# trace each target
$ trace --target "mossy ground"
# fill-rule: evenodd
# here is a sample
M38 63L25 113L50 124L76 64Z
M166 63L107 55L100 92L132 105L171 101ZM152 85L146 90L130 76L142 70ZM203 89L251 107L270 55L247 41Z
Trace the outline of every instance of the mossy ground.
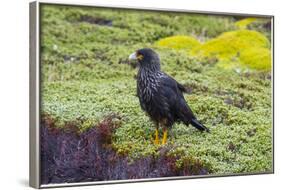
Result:
M70 7L43 5L41 42L42 96L42 113L46 114L55 119L57 127L62 127L68 122L76 122L81 131L93 126L107 116L113 113L121 117L115 121L120 124L113 137L114 146L117 152L129 155L132 159L151 154L158 154L159 147L154 145L151 140L155 128L153 124L141 109L136 94L136 82L134 78L137 71L128 64L128 55L140 47L152 47L159 53L162 63L162 69L181 83L185 85L189 92L185 97L197 117L210 129L211 133L201 133L190 127L177 123L170 132L167 145L171 148L170 153L179 156L178 165L184 164L185 158L191 158L198 159L210 168L211 173L220 174L251 172L266 172L272 170L272 130L271 77L269 71L253 71L249 73L243 73L216 67L216 61L208 60L208 63L189 56L185 50L158 47L155 43L160 39L171 36L184 35L193 36L203 42L211 40L225 32L235 30L235 19L230 17L176 13L169 13L93 8Z

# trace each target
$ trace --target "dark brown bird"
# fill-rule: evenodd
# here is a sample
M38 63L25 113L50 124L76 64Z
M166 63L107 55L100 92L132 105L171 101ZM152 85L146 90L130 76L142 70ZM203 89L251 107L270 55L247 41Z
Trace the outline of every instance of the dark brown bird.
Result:
M184 86L180 84L174 79L168 75L161 71L160 64L160 60L158 54L149 48L146 48L138 50L134 53L129 56L129 60L136 60L139 65L139 70L137 76L137 95L139 99L141 107L149 116L156 126L155 137L154 143L159 144L158 128L162 127L164 132L163 135L162 144L165 144L167 140L167 129L171 128L175 122L182 122L187 126L190 124L196 128L201 131L205 131L209 132L209 129L199 122L186 102L184 98L183 93L185 90Z

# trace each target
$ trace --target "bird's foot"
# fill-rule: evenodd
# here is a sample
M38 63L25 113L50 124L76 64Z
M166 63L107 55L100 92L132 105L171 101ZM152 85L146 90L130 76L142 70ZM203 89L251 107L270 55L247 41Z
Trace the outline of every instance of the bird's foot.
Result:
M159 139L155 139L154 141L154 145L159 145Z
M155 145L159 145L159 138L158 129L156 129L155 132L155 136L154 143Z
M166 144L167 142L167 133L168 135L167 129L164 129L163 137L162 141L162 145Z

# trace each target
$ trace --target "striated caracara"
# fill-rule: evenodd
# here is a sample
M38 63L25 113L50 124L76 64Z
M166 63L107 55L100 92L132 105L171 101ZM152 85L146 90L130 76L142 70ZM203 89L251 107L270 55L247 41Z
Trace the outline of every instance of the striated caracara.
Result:
M139 99L141 108L147 113L156 126L155 137L154 143L159 144L158 128L162 127L164 132L163 135L162 144L166 144L168 129L172 127L175 122L182 122L187 126L190 124L196 128L201 131L205 131L209 132L209 129L199 122L188 105L184 98L183 93L185 90L184 86L180 84L174 79L160 70L160 60L158 54L151 49L147 48L143 48L138 50L129 56L129 60L135 60L139 63L139 68L137 76L137 95Z

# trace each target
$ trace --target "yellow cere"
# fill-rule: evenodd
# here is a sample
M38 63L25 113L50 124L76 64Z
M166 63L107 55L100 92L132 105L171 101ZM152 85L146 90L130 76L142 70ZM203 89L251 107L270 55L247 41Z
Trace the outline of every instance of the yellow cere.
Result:
M143 55L139 54L138 53L137 58L138 60L142 60L143 59Z

